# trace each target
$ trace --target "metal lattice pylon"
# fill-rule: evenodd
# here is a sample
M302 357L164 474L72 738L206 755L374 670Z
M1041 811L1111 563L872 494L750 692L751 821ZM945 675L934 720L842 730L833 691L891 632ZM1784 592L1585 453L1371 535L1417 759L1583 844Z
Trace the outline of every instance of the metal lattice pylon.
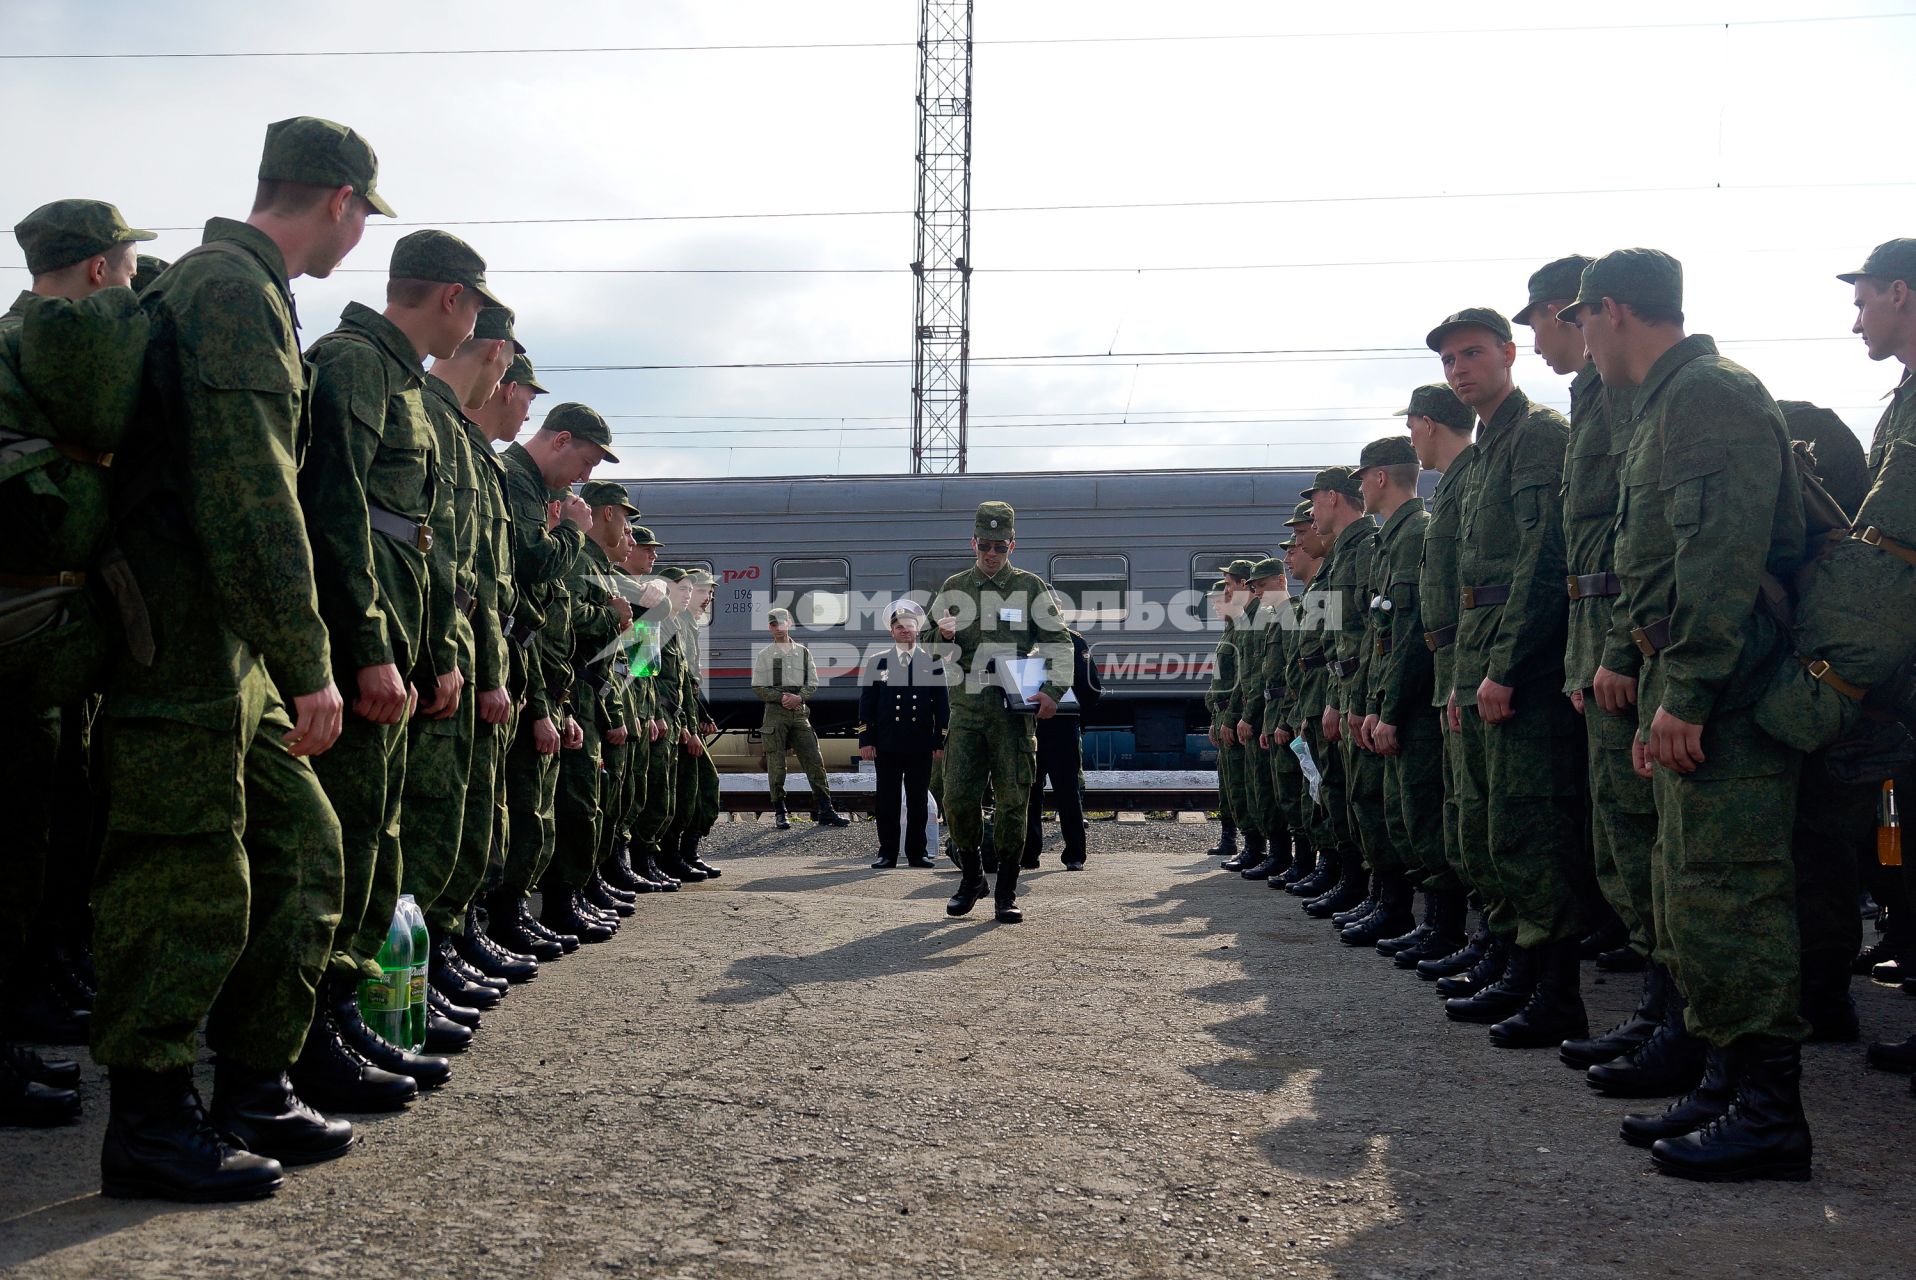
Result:
M969 326L968 322L971 136L972 0L922 0L919 42L916 250L912 268L915 279L915 337L912 418L912 472L917 473L965 472L967 460Z

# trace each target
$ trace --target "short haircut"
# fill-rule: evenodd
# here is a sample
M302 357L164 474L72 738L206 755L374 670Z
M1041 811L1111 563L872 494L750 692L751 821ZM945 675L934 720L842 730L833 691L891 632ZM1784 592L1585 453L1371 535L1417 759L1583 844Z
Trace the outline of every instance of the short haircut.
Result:
M1384 472L1387 483L1394 488L1414 490L1421 472L1421 467L1415 463L1387 464L1379 468Z
M1618 305L1629 309L1639 322L1649 325L1683 325L1684 315L1680 307L1652 304L1619 303Z
M252 212L296 216L307 214L323 206L338 188L288 181L263 179L258 182Z
M395 277L388 280L386 294L387 304L407 308L414 308L426 305L438 292L449 286L443 282L403 277Z

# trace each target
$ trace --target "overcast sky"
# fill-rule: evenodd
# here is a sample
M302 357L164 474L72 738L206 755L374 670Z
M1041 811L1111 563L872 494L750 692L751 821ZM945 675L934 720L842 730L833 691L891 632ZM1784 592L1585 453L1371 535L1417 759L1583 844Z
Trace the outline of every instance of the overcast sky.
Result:
M1305 350L1303 355L973 365L972 471L1351 462L1413 385L1441 377L1421 335L1463 305L1521 306L1528 272L1560 254L1649 244L1684 261L1691 332L1711 332L1780 397L1830 404L1866 436L1899 369L1872 365L1852 336L1850 290L1832 278L1884 238L1913 233L1905 136L1916 21L1907 3L1831 0L1830 15L1905 15L1805 23L1800 2L1420 5L1376 2L1308 12L1267 3L978 1L975 22L973 356ZM245 216L266 123L302 112L346 121L373 142L399 223L449 226L480 249L553 396L587 402L612 418L629 477L906 471L910 367L576 372L577 366L910 358L917 4L910 0L565 3L88 3L0 0L0 54L415 50L878 42L863 49L0 61L0 110L11 123L0 187L6 222L65 195L112 199L135 225L166 229L153 251L177 257L209 215ZM323 335L351 297L377 305L395 226L380 219L333 279L295 284L307 343ZM1230 207L991 213L995 207L1163 202L1283 201ZM538 220L876 210L875 216L564 223ZM1562 406L1566 390L1522 343L1518 380L1534 397ZM862 269L857 274L633 274L665 268ZM0 245L0 287L25 287L17 245ZM1100 43L1085 38L1209 35L1236 39Z

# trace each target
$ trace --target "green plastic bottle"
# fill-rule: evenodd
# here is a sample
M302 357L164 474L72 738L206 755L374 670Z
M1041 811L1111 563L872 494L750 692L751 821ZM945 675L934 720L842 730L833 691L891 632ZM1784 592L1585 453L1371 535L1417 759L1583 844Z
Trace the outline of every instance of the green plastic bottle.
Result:
M402 909L396 909L386 940L375 959L382 972L380 979L362 979L359 994L361 1015L369 1029L396 1047L410 1047L409 1005L413 951L412 931Z
M412 894L400 897L399 909L407 914L411 933L413 965L411 971L408 1002L409 1016L409 1048L415 1052L423 1049L426 1037L427 1009L427 988L431 950L430 933L423 913Z

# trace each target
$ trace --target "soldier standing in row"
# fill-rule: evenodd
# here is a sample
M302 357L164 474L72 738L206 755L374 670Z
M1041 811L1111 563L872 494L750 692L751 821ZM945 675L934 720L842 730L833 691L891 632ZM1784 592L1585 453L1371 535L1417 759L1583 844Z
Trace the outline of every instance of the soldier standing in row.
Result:
M769 799L773 805L776 829L789 830L784 782L787 750L795 751L810 786L815 823L838 827L850 825L833 807L825 767L811 723L809 704L819 682L811 650L791 639L792 613L783 607L770 609L767 619L771 642L757 646L753 658L752 692L764 703L761 730L765 753Z

